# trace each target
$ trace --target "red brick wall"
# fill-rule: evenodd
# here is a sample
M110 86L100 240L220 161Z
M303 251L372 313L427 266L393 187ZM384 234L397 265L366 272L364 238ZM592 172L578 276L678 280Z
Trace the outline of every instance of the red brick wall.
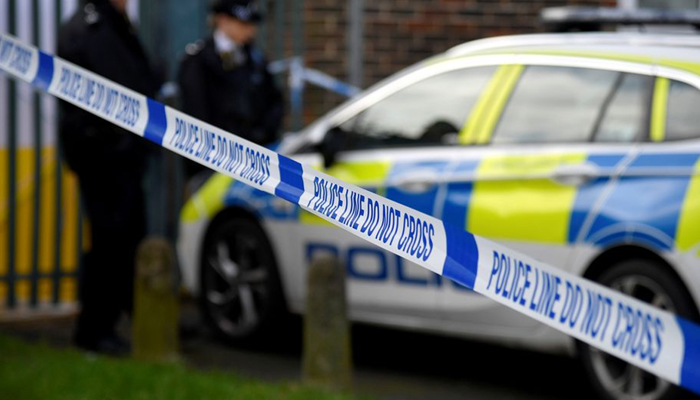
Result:
M322 71L343 81L347 81L348 75L348 61L347 57L348 49L347 35L348 15L348 4L350 0L305 0L304 15L304 57L308 66ZM307 124L343 101L344 97L319 88L309 87L305 94L305 111L304 119Z
M607 2L603 0L551 0L529 1L480 0L476 1L454 0L367 0L365 27L366 31L365 58L367 64L364 80L365 84L371 84L410 64L464 42L486 37L543 31L538 20L540 10L545 7L567 5L600 5Z
M539 11L545 7L572 5L603 6L615 6L616 0L390 0L365 0L364 51L364 67L363 86L366 87L413 63L467 41L493 36L544 31L539 22ZM348 78L347 53L347 43L348 3L352 0L304 0L304 55L308 65L343 80ZM309 122L342 101L342 97L311 87L306 93L305 120Z

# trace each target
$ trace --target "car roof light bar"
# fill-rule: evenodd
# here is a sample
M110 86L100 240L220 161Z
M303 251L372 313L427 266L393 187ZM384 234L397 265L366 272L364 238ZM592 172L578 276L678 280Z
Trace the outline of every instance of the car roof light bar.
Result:
M594 7L566 6L545 8L540 13L540 19L543 24L558 31L577 29L582 30L593 30L598 29L603 25L690 25L696 28L700 28L700 10L672 10L650 9L629 9L610 7Z

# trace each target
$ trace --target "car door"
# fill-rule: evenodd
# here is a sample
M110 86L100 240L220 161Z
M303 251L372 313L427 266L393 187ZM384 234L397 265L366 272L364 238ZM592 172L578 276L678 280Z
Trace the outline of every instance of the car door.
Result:
M532 57L533 64L513 67L512 80L483 110L489 110L468 133L465 140L483 144L481 157L478 161L466 160L451 174L442 219L462 226L470 232L498 241L549 264L565 269L574 270L569 262L578 243L589 229L595 208L614 182L615 176L635 154L636 144L648 130L648 119L653 77L621 71L567 66L551 57ZM542 326L530 319L487 299L446 287L439 298L439 305L445 320L444 329L493 337L504 337L519 340L538 334Z
M438 180L460 157L460 151L455 146L459 133L496 69L492 66L465 67L464 62L444 62L422 68L368 94L352 112L327 123L328 130L339 128L347 139L345 147L337 155L336 160L325 172L341 179L361 186L408 206L432 215L442 206L443 186ZM330 252L338 256L346 266L350 312L354 319L397 325L428 326L426 321L439 319L436 313L438 293L443 282L438 276L391 253L387 252L308 213L300 212L298 229L287 240L297 258L292 264L300 269L291 273L303 278L302 269L317 252ZM294 156L301 162L321 167L323 160L319 154L308 152ZM296 277L298 291L296 298L304 298L304 283Z
M700 263L700 232L698 221L700 210L700 115L697 110L700 94L696 79L687 80L687 75L670 72L668 76L660 76L655 79L649 137L641 145L638 152L600 206L584 239L591 246L607 248L631 244L648 249L665 258L694 296L699 297L700 291L698 267Z

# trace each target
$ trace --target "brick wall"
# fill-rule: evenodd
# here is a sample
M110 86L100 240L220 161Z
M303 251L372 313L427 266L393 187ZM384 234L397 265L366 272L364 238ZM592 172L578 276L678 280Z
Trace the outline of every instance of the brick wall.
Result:
M348 4L350 0L343 1L335 0L306 0L304 10L304 55L306 63L311 67L322 71L339 79L346 81L348 77L348 43L347 39L348 11ZM309 87L305 95L304 120L308 123L343 101L343 97L320 88Z
M616 0L385 0L365 0L364 65L363 88L368 86L413 63L467 41L493 36L544 31L538 20L540 10L545 7L572 5L601 6L615 6ZM305 0L303 13L304 29L304 55L309 66L344 80L348 78L347 47L348 0ZM305 119L307 123L341 102L341 97L316 88L311 88L306 92Z

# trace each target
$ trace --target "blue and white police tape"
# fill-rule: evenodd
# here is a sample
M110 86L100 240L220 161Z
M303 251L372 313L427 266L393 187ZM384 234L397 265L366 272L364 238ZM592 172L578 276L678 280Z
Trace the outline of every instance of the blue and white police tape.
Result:
M302 165L293 160L200 121L58 58L39 51L7 35L0 34L0 69L56 96L175 152L254 187L285 199L372 243L464 285L505 305L632 364L700 394L700 326L585 279L551 267L501 245L471 234L437 219Z
M304 82L308 82L317 86L346 97L351 97L359 94L361 90L357 87L339 80L327 74L315 69L305 67L303 57L293 57L274 61L269 64L268 69L272 74L277 74L289 70L290 76L291 87L303 87Z
M307 68L304 71L304 77L305 81L346 97L352 97L360 93L360 89L354 86L341 81L333 77L318 70Z

